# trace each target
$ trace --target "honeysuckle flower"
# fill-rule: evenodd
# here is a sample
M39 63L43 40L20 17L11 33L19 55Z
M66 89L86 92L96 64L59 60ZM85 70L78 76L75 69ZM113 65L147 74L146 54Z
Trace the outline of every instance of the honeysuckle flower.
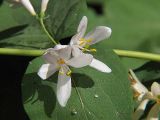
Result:
M147 88L140 82L132 70L131 69L129 70L130 76L129 75L131 82L131 86L134 91L134 99L135 97L137 101L140 102L141 102L144 96L145 95L149 92Z
M160 110L160 84L159 84L156 82L154 82L151 86L151 91L148 90L138 79L135 75L131 69L130 72L132 76L131 78L131 76L129 77L133 80L131 80L131 85L133 89L136 94L137 100L142 102L140 104L138 107L135 111L133 115L133 120L139 120L139 119L144 112L149 101L152 100L156 102L152 108L151 109L148 115L147 116L147 120L156 120L160 119L158 117Z
M43 13L44 14L47 8L47 7L49 0L42 0L41 7L41 13Z
M9 0L7 1L11 3L11 6L14 6L16 4L20 4L21 3L34 17L36 14L36 13L30 1L31 0Z
M90 64L93 58L93 56L89 54L86 54L82 53L78 56L76 57L72 57L71 54L71 47L70 47L66 45L57 45L53 48L49 48L43 56L43 57L46 62L46 64L43 64L40 69L39 68L38 75L44 80L48 78L57 71L59 70L58 76L57 89L57 98L59 103L62 107L66 106L66 104L71 94L71 71L69 67L70 66L77 68L80 68Z
M89 46L105 39L109 38L111 34L111 29L107 27L103 26L99 26L97 27L92 31L85 35L85 34L87 27L88 20L86 16L84 16L80 22L80 23L77 30L77 34L73 36L70 42L70 46L72 47L73 55L76 56L80 53L85 51L91 52L95 52L97 50L95 49L90 49ZM91 63L90 66L102 72L107 72L107 73L111 72L111 69L106 65L100 61L94 58Z

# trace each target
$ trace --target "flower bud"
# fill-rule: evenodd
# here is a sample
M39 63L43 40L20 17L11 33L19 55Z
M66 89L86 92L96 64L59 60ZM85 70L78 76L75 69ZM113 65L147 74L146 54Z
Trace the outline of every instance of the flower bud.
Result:
M26 9L34 16L36 15L36 13L30 1L31 0L16 0L17 2L21 2Z
M49 0L42 0L41 7L41 13L44 13L46 11Z

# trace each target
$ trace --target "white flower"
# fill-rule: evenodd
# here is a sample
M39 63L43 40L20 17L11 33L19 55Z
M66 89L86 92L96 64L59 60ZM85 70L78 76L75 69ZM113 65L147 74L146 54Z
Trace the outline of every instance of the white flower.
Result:
M34 16L36 15L36 13L30 1L31 0L9 0L7 1L11 3L11 7L15 5L16 3L18 5L20 3Z
M158 118L160 107L160 85L156 82L153 83L151 87L151 91L148 91L148 90L138 79L135 75L132 70L130 70L131 76L130 75L132 87L135 93L135 97L136 96L138 101L141 101L140 105L138 107L135 111L133 115L133 120L139 120L139 119L143 114L149 101L152 100L156 102L154 106L151 109L148 115L147 116L147 120L158 120Z
M46 11L49 0L42 0L41 7L41 13L44 13Z
M73 55L76 56L78 55L80 51L79 49L81 49L83 51L87 51L89 52L96 51L96 49L89 49L89 46L105 39L109 38L111 34L111 29L107 27L103 26L99 26L94 29L94 30L90 32L86 35L85 34L87 27L87 25L88 21L86 16L84 16L80 22L80 23L77 30L77 34L73 36L70 42L70 44L72 47L73 51ZM109 72L107 73L111 72L111 69L106 65L100 61L94 58L91 64L89 65L92 67L102 72Z
M59 70L58 78L57 89L57 98L60 105L64 107L66 104L70 96L71 92L71 76L70 78L71 71L69 67L67 66L71 66L76 68L80 68L90 64L93 58L93 56L89 54L85 54L83 53L76 57L71 57L71 47L70 47L66 45L57 45L53 48L48 49L44 55L43 56L44 60L48 63L47 64L43 64L39 70L38 74L42 79L46 79Z

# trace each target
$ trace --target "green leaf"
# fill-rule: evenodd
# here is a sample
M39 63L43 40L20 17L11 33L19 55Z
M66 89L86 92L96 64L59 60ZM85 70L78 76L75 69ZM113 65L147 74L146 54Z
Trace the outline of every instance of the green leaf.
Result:
M31 120L131 120L132 108L132 93L130 88L130 84L128 78L128 74L127 72L121 63L119 59L110 49L105 49L101 48L101 43L97 46L93 46L99 51L93 55L98 59L102 61L106 64L112 69L112 73L109 74L100 72L90 67L86 67L78 69L73 69L72 79L72 83L74 81L76 85L72 84L72 93L66 107L62 108L58 103L56 99L56 90L57 74L54 75L47 80L43 81L38 77L37 72L40 67L44 62L41 58L37 58L31 62L24 76L22 84L22 93L24 105L25 109Z
M25 8L21 6L17 6L16 8L11 8L7 2L4 2L4 3L0 9L2 10L2 12L0 22L0 35L1 33L0 40L0 47L20 48L29 48L36 49L45 48L51 44L48 39L48 38L44 33L40 27L38 22L35 17L31 16Z
M135 72L137 76L140 80L141 81L146 84L149 84L149 88L151 84L155 81L158 81L156 82L160 81L160 63L156 62L148 62L146 63L134 70L134 72Z
M84 12L85 11L87 7L86 6L86 1L84 0L50 0L48 6L48 8L46 12L46 16L48 16L48 18L46 18L45 23L47 27L50 32L54 36L56 40L60 40L67 37L73 36L76 32L77 27L79 23L79 22L83 15L85 15Z
M3 34L3 36L0 36L0 47L8 47L25 48L40 49L44 48L53 47L53 45L42 29L36 17L31 16L29 12L22 6L20 5L16 7L13 8L9 6L9 3L5 2L0 8L1 9L0 30L0 34ZM69 0L50 0L49 3L48 8L46 12L45 24L49 31L55 38L56 40L60 40L63 38L69 37L75 33L79 22L81 17L82 17L83 10L85 10L86 6L85 0L73 0L75 1ZM31 1L38 14L40 11L40 7L41 1ZM19 26L26 26L25 28L18 31L14 28L19 28Z

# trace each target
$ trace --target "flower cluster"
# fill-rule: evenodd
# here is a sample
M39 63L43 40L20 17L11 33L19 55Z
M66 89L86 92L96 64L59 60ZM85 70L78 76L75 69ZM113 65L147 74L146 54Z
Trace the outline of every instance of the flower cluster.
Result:
M106 65L102 62L94 58L91 54L85 53L86 52L96 52L96 49L90 49L90 45L94 44L105 39L109 38L111 34L111 29L107 27L103 26L99 26L97 27L92 31L85 35L86 30L88 21L86 16L84 16L80 22L79 26L78 27L76 35L74 35L71 39L69 44L68 45L64 45L58 44L53 48L48 48L43 56L43 57L46 62L47 63L42 65L38 72L38 75L44 80L48 78L53 74L58 71L59 71L58 75L57 90L57 97L58 101L61 106L66 106L68 100L71 94L71 75L72 71L71 71L70 67L79 68L84 67L88 65L93 68L105 73L110 73L111 69ZM46 29L43 23L43 19L45 15L45 11L46 11L49 0L42 0L41 7L41 11L40 15L37 16L37 15L30 1L31 0L12 0L12 3L20 3L34 16L40 17L40 22L44 30L49 37L50 38L54 41L51 36Z
M106 73L110 73L111 69L106 65L100 61L94 58L91 54L85 53L86 51L88 52L92 52L97 50L95 49L90 49L90 45L94 44L109 37L111 34L111 29L107 27L103 26L99 26L97 27L86 35L84 35L86 31L87 27L87 18L85 15L80 22L79 26L78 27L76 35L72 37L70 42L69 45L63 45L57 44L54 48L50 48L44 53L43 57L47 64L43 64L39 70L38 74L42 79L46 79L59 70L58 76L57 89L57 98L60 105L64 107L66 104L71 94L71 75L72 71L70 70L69 66L76 68L80 68L88 65L102 72Z
M135 111L133 115L133 119L135 120L139 120L139 119L143 114L149 101L151 100L156 102L152 108L151 109L147 117L147 120L159 120L158 116L160 115L158 115L160 108L160 84L156 83L158 82L153 82L153 84L151 86L151 90L149 91L138 79L135 75L131 69L130 72L131 76L130 77L131 81L131 85L134 91L134 96L139 103L140 101L140 105L138 107Z

